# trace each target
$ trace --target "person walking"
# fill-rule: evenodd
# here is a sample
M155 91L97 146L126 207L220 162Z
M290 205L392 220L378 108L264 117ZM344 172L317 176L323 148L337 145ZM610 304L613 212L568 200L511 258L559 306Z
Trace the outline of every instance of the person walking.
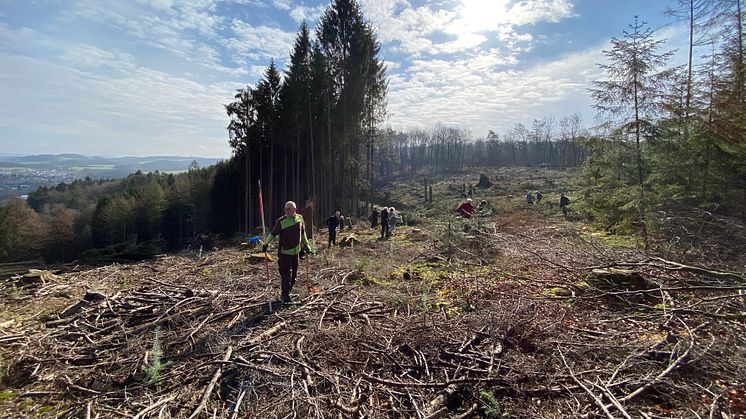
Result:
M389 214L388 210L385 206L381 212L380 220L381 226L381 239L390 235L389 228Z
M289 201L284 205L285 215L277 220L274 225L263 246L263 251L266 252L270 243L277 237L279 238L278 249L278 268L281 278L281 300L286 303L291 302L290 293L297 277L299 256L303 251L313 254L314 252L306 236L304 220L302 216L297 213L297 206L293 201Z
M369 218L371 225L371 229L375 229L378 225L379 215L378 209L374 208Z
M399 215L398 213L393 206L389 208L388 220L389 226L389 228L387 234L389 236L391 236L394 232L396 228L397 224L397 218Z
M339 213L339 229L341 233L344 230L345 226L345 218L340 211L336 211Z
M569 207L570 200L563 194L565 193L561 193L559 203L560 209L561 209L564 216L567 217L568 205Z
M539 191L537 191L535 195L536 197L536 201L537 205L539 204L543 197L543 194Z
M327 224L329 236L328 239L328 248L336 244L336 236L337 232L336 230L340 223L340 211L336 211L333 215L328 218L326 222Z
M525 197L528 204L531 205L534 203L534 198L531 192L532 191L528 191Z

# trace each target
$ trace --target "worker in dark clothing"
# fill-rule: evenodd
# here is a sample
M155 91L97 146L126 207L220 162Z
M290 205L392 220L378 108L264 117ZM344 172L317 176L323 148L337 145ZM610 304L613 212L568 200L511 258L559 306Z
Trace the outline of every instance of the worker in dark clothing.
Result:
M369 218L371 224L371 228L374 229L378 226L379 214L378 209L374 208Z
M560 208L562 211L564 216L566 217L567 215L568 208L570 201L564 194L565 193L561 193L559 203Z
M340 211L336 211L334 215L330 216L327 220L327 224L329 235L328 242L328 246L336 245L336 234L337 234L336 230L340 223Z
M381 212L380 218L381 226L381 237L382 239L390 235L389 228L389 214L388 210L385 206Z
M296 204L292 201L288 201L285 205L285 211L286 215L277 220L268 237L266 242L263 246L263 251L266 252L269 245L275 237L279 237L278 254L278 266L282 281L281 285L282 293L281 297L283 302L291 302L290 293L297 277L299 255L304 251L313 254L314 252L308 241L305 230L304 220L301 215L296 213L297 209Z
M345 226L345 218L341 213L340 211L337 211L338 215L339 213L338 219L339 217L339 228L340 232L344 230Z
M537 205L539 204L543 197L543 194L539 191L537 191L535 197L536 195L536 201Z

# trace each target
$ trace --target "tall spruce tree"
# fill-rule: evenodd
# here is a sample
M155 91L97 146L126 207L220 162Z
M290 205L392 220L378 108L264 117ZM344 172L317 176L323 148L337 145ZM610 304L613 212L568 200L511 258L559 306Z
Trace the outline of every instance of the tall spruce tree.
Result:
M282 198L275 195L276 174L275 169L275 151L278 138L278 130L281 120L281 110L280 93L282 85L282 79L274 61L272 59L266 70L263 78L252 92L257 109L257 122L259 129L260 146L263 153L268 150L267 164L263 162L265 154L260 152L260 163L263 167L260 176L263 185L267 185L264 197L267 204L266 211L271 219L278 215L274 213L275 204Z
M595 81L591 94L595 102L594 106L602 116L608 118L607 124L623 137L633 140L634 169L634 181L638 196L625 206L636 211L636 223L641 231L646 250L649 244L646 217L645 186L646 169L643 149L647 141L653 141L656 136L656 119L661 115L666 85L671 79L675 69L665 67L673 52L659 52L665 40L655 40L653 30L635 16L634 23L629 26L629 30L624 30L622 39L612 38L612 49L603 51L609 62L598 65L606 74L607 80Z
M353 0L335 0L322 17L317 30L317 39L329 65L331 80L331 88L338 100L334 107L334 119L337 136L336 146L340 154L339 161L341 165L334 179L340 179L336 188L343 200L342 204L356 214L359 210L360 160L361 162L360 148L364 126L364 117L367 99L371 100L367 103L371 106L383 98L381 94L374 95L369 93L386 91L373 85L385 81L383 66L378 58L379 48L375 39L375 33L362 16L358 3Z

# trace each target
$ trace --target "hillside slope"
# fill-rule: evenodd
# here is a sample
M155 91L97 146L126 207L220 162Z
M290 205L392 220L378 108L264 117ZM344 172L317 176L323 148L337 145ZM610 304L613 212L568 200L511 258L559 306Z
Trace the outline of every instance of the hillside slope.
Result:
M190 252L142 263L73 270L54 276L20 278L3 284L0 338L3 374L0 408L10 416L137 417L287 417L569 417L628 416L667 417L736 417L745 413L746 337L743 274L683 265L642 253L634 248L614 247L583 225L566 221L556 207L524 205L519 190L538 179L519 180L510 172L492 174L495 187L474 193L491 201L493 214L465 221L444 213L458 199L459 176L434 178L436 199L432 205L417 204L416 183L400 182L386 189L408 210L403 214L420 225L397 228L393 236L384 240L360 223L340 237L355 237L352 247L328 249L321 243L318 254L302 264L293 305L278 304L279 278L275 264L254 263L239 249L223 249L199 256ZM550 178L563 179L563 173L548 174ZM317 244L325 241L323 233L316 236Z

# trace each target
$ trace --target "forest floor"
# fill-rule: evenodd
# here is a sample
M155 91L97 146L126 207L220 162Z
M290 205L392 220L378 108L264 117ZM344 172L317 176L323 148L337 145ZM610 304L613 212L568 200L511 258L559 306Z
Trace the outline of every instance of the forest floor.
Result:
M381 190L409 222L384 241L361 221L351 230L343 231L337 240L353 237L354 246L327 249L325 232L316 233L317 255L302 262L292 304L279 304L279 276L274 262L267 266L238 248L164 256L152 261L31 273L0 284L0 412L9 417L278 417L492 417L652 417L739 418L746 414L746 229L741 221L692 209L655 212L653 251L643 252L636 238L611 236L584 222L574 210L565 218L556 205L560 191L578 202L572 171L507 168L485 170L494 186L474 191L474 201L488 200L492 214L467 220L452 216L464 183L475 185L480 171L432 176L434 203L425 203L422 178L395 182ZM542 190L545 199L536 206L524 203L527 190Z

